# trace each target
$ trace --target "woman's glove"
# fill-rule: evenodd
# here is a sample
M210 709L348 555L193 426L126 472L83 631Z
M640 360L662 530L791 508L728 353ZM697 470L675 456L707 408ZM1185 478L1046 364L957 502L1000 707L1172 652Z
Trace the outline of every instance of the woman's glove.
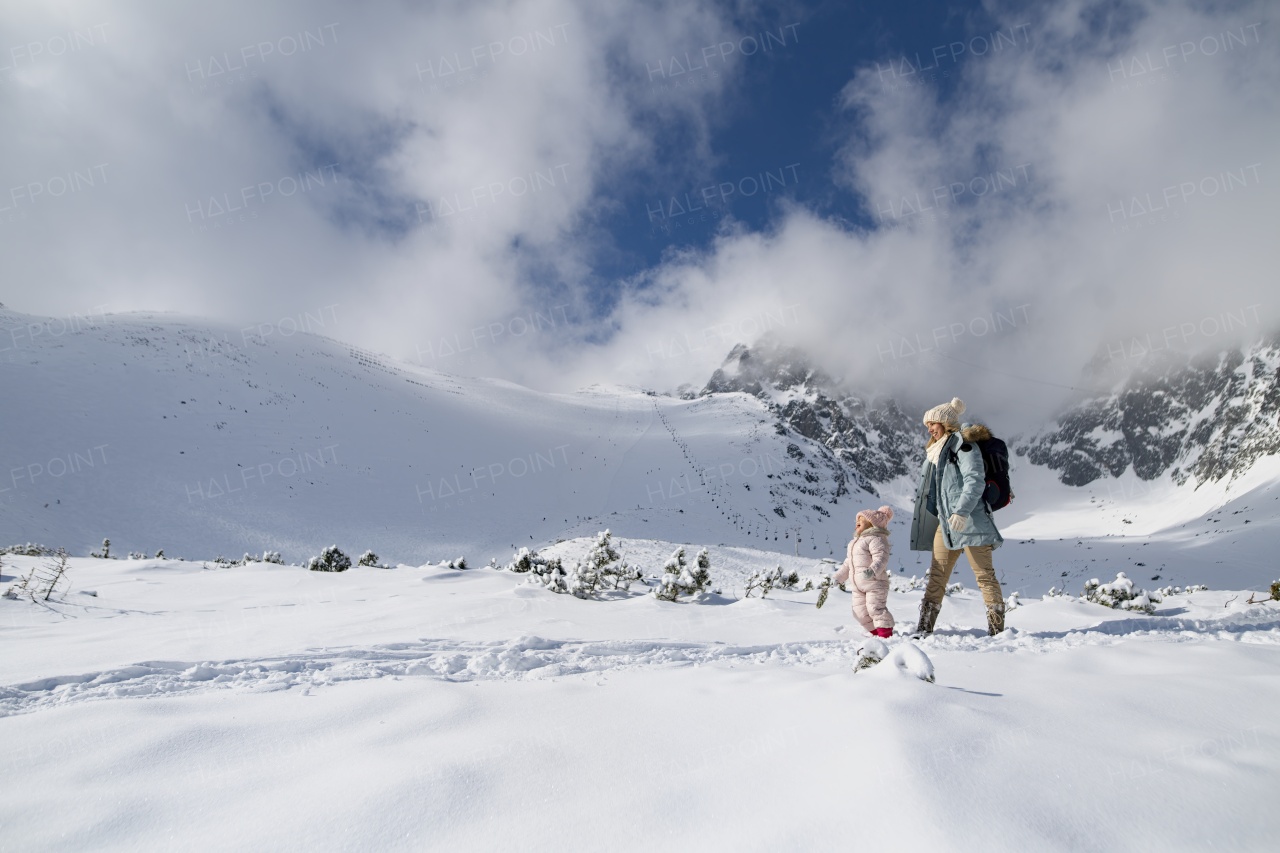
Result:
M953 532L962 532L968 528L970 521L968 516L957 514L952 514L948 521L950 527Z

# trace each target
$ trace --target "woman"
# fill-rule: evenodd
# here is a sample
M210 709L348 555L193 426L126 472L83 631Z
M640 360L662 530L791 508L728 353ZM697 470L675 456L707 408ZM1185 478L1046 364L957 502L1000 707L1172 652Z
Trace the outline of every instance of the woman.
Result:
M933 552L916 635L932 634L950 575L963 550L973 571L987 608L989 636L1004 630L1004 599L992 562L992 551L1004 541L982 496L986 487L985 468L977 442L991 435L982 425L962 427L959 418L966 408L962 400L954 398L949 402L928 410L922 419L930 434L912 523L911 550Z

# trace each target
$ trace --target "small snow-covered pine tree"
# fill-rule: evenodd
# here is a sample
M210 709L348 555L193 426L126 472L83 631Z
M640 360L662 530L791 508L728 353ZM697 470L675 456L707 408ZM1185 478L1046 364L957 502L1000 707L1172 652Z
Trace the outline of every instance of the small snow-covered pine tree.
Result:
M602 585L605 567L620 557L612 545L610 532L606 530L598 535L597 541L583 559L574 565L568 574L567 587L575 597L586 598L593 596Z
M331 545L323 550L320 556L311 558L308 562L307 567L310 571L340 572L348 570L351 566L351 559L335 545Z
M1124 572L1119 572L1115 580L1106 584L1101 584L1097 578L1087 581L1084 586L1084 596L1088 601L1111 608L1153 614L1155 609L1153 599L1148 593L1136 587Z
M778 570L756 570L749 575L746 581L746 586L745 597L749 599L754 591L759 590L762 599L767 597L768 592L772 590L775 577Z
M687 564L684 546L679 546L664 565L662 578L653 594L661 600L676 602L681 595L693 595L705 592L710 582L710 560L705 548L700 552L692 569Z
M371 550L367 550L358 559L358 566L374 567L378 567L378 557L376 553Z
M510 571L516 573L527 573L531 571L533 559L537 556L535 551L531 551L526 547L521 547L518 552L514 555L513 560L506 568Z
M746 597L750 597L752 592L758 589L761 593L761 598L765 598L774 587L790 590L794 589L801 581L797 571L785 572L779 564L772 570L757 570L747 578Z
M606 589L621 590L629 589L630 584L641 578L640 572L623 561L613 545L610 530L599 532L596 541L588 553L569 573L567 580L568 590L578 598L587 598L596 595L598 591Z
M528 583L536 583L557 593L566 593L570 591L567 580L568 573L564 570L560 558L545 558L535 551L522 547L514 557L512 563L507 566L508 571L529 574Z
M56 554L54 550L40 544L30 543L10 546L0 550L0 554L11 554L17 556L48 556Z

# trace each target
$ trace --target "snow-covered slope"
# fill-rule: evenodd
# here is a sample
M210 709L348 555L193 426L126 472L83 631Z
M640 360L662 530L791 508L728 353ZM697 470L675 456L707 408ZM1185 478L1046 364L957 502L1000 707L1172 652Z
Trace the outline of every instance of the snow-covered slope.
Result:
M298 562L334 542L353 554L371 548L385 559L415 562L463 554L474 562L508 558L512 549L612 528L621 534L717 544L769 543L779 550L794 551L797 537L810 554L825 556L842 548L854 510L851 496L824 488L823 450L797 434L780 435L760 401L744 394L725 394L688 402L623 388L593 388L571 395L542 394L506 382L465 379L389 360L312 334L287 334L292 327L234 329L163 315L110 315L70 328L44 319L8 313L0 325L18 330L3 353L2 387L8 406L0 483L0 542L34 541L84 554L110 537L113 549L203 558L275 550Z
M810 559L841 556L855 510L887 501L899 509L893 524L897 572L923 575L928 556L907 549L915 465L914 428L895 406L828 398L813 373L792 358L731 359L734 375L717 374L721 390L682 400L619 387L594 387L572 394L543 394L505 382L461 378L360 351L320 336L256 326L241 330L165 315L111 315L73 324L9 313L0 322L9 331L0 372L8 407L0 484L0 543L37 542L86 555L108 536L116 555L134 551L200 559L275 550L297 563L336 543L353 556L371 548L384 560L414 563L464 555L473 564L508 560L513 550L612 530L619 536L713 546L749 547ZM1163 582L1245 586L1265 580L1276 535L1277 456L1263 456L1239 475L1191 488L1170 479L1100 478L1083 487L1064 485L1054 470L1015 457L1015 502L997 516L1008 542L996 561L1007 586L1037 595L1052 585L1108 573L1092 564L1151 571Z

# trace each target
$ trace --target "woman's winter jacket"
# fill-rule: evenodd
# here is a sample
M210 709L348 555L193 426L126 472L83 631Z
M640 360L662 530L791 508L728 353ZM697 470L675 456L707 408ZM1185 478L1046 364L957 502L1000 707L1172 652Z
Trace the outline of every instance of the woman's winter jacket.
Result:
M986 485L985 468L977 442L990 437L990 432L983 425L965 425L960 432L952 433L941 440L945 442L936 466L926 458L921 469L921 478L911 529L911 550L932 551L936 529L940 526L947 549L956 550L971 546L991 545L997 547L1004 541L996 526L991 511L982 498ZM947 521L953 514L969 517L969 525L962 531L953 531Z

